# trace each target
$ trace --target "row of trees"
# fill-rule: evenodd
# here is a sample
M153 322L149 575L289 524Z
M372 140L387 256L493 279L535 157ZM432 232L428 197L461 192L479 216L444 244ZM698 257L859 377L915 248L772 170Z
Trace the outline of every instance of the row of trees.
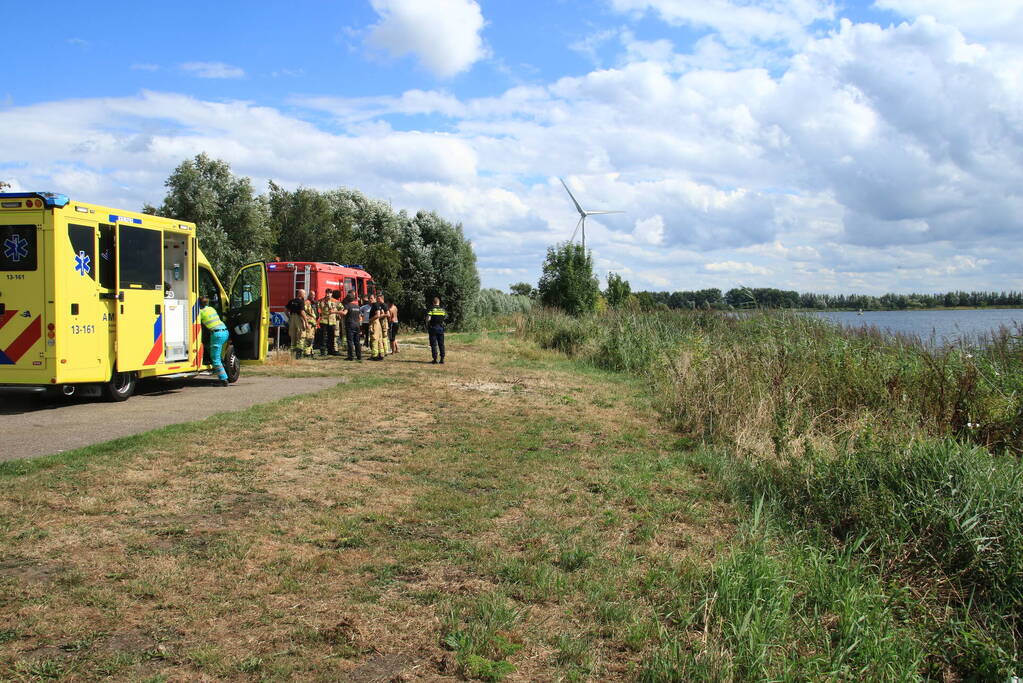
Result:
M453 325L467 324L477 312L480 287L475 254L460 225L449 222L433 212L395 212L387 202L371 199L358 191L345 188L327 191L304 188L288 190L271 181L266 194L258 194L249 178L235 176L227 163L202 154L179 165L166 181L167 193L160 207L147 205L143 212L196 222L200 247L219 273L233 273L246 262L277 257L283 260L326 261L362 264L384 291L391 296L407 319L422 319L432 296L441 296Z
M723 292L715 288L691 291L661 292L640 292L636 295L642 308L650 308L663 306L671 309L707 309L754 308L787 309L905 310L948 307L1023 306L1023 292L968 292L962 291L932 294L899 294L889 293L881 296L807 293L771 288L753 288L739 287Z
M536 289L524 282L513 284L510 289L513 295L539 300L543 305L559 308L573 315L579 315L607 308L623 307L650 310L658 308L677 309L797 309L901 310L946 307L1023 306L1023 291L983 292L959 291L935 294L887 294L880 296L818 294L768 288L737 287L724 292L717 288L687 291L661 292L642 291L632 294L630 284L616 273L608 273L606 290L601 293L597 277L593 273L592 255L577 244L564 243L548 248L541 278Z

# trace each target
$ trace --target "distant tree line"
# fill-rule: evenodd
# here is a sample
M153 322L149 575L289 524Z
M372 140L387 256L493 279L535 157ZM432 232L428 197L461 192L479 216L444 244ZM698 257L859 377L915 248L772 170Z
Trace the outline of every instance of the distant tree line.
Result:
M903 310L949 307L1023 306L1023 291L983 292L958 291L933 294L885 294L881 296L807 293L771 288L759 288L737 287L724 292L716 288L691 291L659 292L640 291L635 295L642 309L665 307L671 309L720 309L761 308L776 309Z
M395 212L388 203L367 197L357 190L342 188L326 191L304 188L288 190L271 181L266 194L257 194L249 178L235 176L227 163L201 154L180 164L166 181L167 193L160 207L146 205L144 212L196 223L200 247L219 275L228 279L243 263L267 259L337 262L364 266L384 292L393 298L405 319L422 320L431 297L440 296L454 326L468 323L479 310L480 283L474 252L461 227L432 212L420 211L412 215L403 210Z

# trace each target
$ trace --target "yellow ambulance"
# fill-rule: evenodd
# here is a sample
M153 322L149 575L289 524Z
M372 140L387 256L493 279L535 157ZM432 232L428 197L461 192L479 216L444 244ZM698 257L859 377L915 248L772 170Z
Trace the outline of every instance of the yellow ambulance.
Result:
M98 393L115 402L131 397L140 378L192 376L209 369L208 335L198 320L199 296L207 296L229 328L232 341L224 346L223 361L231 382L237 381L242 360L265 360L269 317L265 263L248 264L238 272L228 294L199 248L194 224L70 200L67 196L53 193L0 192L0 385L45 386L68 395Z

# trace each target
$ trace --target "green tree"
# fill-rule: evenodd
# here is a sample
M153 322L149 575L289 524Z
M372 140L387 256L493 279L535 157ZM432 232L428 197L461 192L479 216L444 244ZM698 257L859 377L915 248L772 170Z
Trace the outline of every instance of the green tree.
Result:
M440 296L452 325L463 325L473 318L480 288L475 254L470 243L464 236L461 225L451 223L433 212L420 211L405 226L403 239L399 248L403 261L403 280L406 289L402 297L415 320L422 319L433 296Z
M511 295L531 297L535 296L535 290L531 284L524 282L520 282L511 285L509 289Z
M272 252L274 234L269 227L267 201L255 193L249 178L234 177L227 162L212 159L203 153L190 160L183 161L165 182L168 191L160 208L146 206L146 212L195 223L200 247L215 269L223 277L228 277L246 262L268 258Z
M607 287L604 293L606 299L609 307L614 308L620 308L625 305L631 293L631 287L629 283L616 273L610 272L607 277Z
M599 289L599 282L593 272L592 257L581 245L570 243L564 243L549 248L538 287L539 298L544 305L559 308L572 315L591 313L595 310Z

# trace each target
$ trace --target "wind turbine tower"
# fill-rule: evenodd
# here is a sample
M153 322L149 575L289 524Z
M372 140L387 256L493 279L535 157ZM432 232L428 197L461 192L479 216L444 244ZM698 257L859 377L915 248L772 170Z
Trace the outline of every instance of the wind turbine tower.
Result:
M615 214L624 213L624 211L594 210L588 211L583 209L572 193L563 179L558 178L571 199L580 216L570 242L574 241L575 235L581 229L581 243L585 254L585 222L587 217L592 215Z

